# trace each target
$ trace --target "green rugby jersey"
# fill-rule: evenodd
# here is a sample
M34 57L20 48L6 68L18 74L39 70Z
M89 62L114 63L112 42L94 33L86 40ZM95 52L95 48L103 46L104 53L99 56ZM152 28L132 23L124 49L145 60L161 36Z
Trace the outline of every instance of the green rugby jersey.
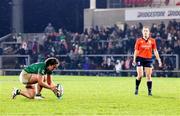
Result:
M38 62L40 63L36 63L32 64L25 68L24 69L27 73L38 74L44 75L48 74L52 74L52 71L47 71L46 68L46 64L43 62Z

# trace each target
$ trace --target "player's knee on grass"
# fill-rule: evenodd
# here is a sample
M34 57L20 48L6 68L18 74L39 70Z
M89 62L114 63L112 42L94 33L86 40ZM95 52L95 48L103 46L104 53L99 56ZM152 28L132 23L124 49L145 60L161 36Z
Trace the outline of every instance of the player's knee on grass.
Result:
M28 92L28 98L30 99L34 99L35 93L35 87L31 85L26 85L26 88Z
M29 96L27 97L30 99L34 99L35 95L35 91L30 91L32 90L28 91Z
M28 92L29 94L28 98L30 99L34 99L35 95L35 92L31 93L33 92Z

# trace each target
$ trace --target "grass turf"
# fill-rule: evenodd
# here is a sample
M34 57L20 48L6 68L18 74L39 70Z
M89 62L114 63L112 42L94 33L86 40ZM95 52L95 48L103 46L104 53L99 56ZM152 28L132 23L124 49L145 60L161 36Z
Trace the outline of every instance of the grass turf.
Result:
M43 100L30 100L21 96L19 96L14 100L11 99L11 92L13 87L17 87L23 89L23 85L19 81L17 76L0 76L0 115L62 115L180 115L180 78L153 78L153 96L148 96L145 78L144 77L140 85L139 95L137 96L134 95L135 78L121 78L101 77L61 76L54 76L55 83L61 83L64 88L64 95L62 100L58 100L53 93L49 90L43 89L42 93L46 98Z

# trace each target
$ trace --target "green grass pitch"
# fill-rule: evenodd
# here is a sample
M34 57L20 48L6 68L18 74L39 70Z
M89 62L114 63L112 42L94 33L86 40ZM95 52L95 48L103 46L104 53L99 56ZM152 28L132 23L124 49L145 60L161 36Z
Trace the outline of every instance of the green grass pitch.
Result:
M144 115L155 115L153 116L162 115L180 115L180 78L153 78L153 96L148 96L147 93L146 81L144 77L140 86L139 95L137 96L134 95L135 78L121 78L105 77L67 76L54 76L55 83L61 83L64 88L64 95L62 99L58 100L53 93L49 90L43 89L42 93L46 98L43 100L30 100L21 96L19 96L14 100L11 99L11 92L13 87L23 88L23 85L19 81L17 76L0 76L0 116L7 115L46 115L50 116L59 115Z

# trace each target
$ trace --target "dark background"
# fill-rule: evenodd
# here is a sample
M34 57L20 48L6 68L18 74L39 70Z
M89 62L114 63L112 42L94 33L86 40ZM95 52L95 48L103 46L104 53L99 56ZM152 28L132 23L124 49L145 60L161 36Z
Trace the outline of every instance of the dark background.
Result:
M55 28L57 30L60 28L64 28L70 31L77 32L82 32L83 30L83 12L84 8L89 8L90 0L24 0L23 6L24 8L23 12L24 14L24 32L26 33L43 32L48 23L51 22L52 24ZM12 28L11 24L12 20L11 16L12 12L11 8L13 4L11 0L1 0L0 7L0 37L1 37L11 32ZM97 8L105 8L106 6L106 0L97 0Z

